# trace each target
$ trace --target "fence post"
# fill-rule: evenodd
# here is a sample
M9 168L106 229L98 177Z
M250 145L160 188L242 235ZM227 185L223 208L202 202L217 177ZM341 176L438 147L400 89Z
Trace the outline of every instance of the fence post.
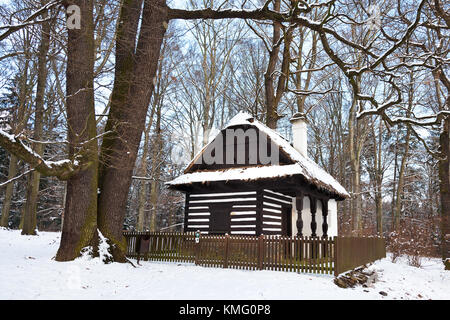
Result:
M333 239L334 243L334 275L337 277L339 274L339 243L338 238L336 235Z
M197 265L199 264L199 260L201 247L201 233L197 231L198 233L198 234L196 233L194 240L198 239L198 241L195 241L194 246L195 256L194 261L196 266Z
M228 264L229 248L229 236L230 235L226 234L225 239L225 250L224 261L223 268L228 268Z
M264 235L260 235L258 239L258 268L259 270L263 270L263 264L264 246Z

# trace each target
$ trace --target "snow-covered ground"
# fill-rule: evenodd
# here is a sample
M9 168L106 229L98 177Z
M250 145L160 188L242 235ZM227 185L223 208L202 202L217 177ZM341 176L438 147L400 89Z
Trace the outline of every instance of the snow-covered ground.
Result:
M409 266L402 260L394 264L387 259L379 261L370 267L376 269L379 275L379 279L372 288L341 289L334 284L332 276L269 271L250 271L200 267L189 264L142 262L142 266L135 268L129 264L116 264L104 265L97 259L82 258L73 262L61 263L52 260L57 250L60 238L60 233L41 233L35 237L21 236L19 231L0 230L0 299L156 299L219 300L302 299L450 299L450 272L444 271L442 262L438 259L425 259L422 269ZM380 295L380 291L387 292L387 296Z

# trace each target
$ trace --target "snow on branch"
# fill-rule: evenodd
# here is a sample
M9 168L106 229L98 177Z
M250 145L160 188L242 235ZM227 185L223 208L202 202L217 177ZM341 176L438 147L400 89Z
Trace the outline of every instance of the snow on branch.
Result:
M0 183L0 188L4 187L13 182L17 180L18 180L24 176L29 175L27 174L31 173L36 170L35 169L31 169L9 180L2 183Z
M0 131L0 146L27 163L33 168L46 176L54 176L62 180L66 180L75 173L82 167L82 163L77 159L72 161L68 159L60 161L45 161L42 157L27 146L18 138L1 130Z
M42 19L38 19L39 16L51 9L59 5L64 1L61 0L55 0L57 1L52 1L45 5L40 8L34 12L19 24L12 25L0 26L0 30L6 29L7 30L0 35L0 42L6 38L13 33L22 29L30 25L44 22L49 20L51 18Z

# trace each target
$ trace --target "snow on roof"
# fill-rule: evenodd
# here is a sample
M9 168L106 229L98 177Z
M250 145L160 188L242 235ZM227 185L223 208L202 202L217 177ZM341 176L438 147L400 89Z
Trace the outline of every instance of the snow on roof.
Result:
M243 125L250 125L255 127L269 136L271 140L281 148L295 163L291 165L277 165L253 167L224 169L213 171L202 171L185 174L165 184L173 186L189 184L197 182L214 181L245 180L255 180L267 178L273 178L286 176L299 175L303 176L307 181L319 187L319 188L346 198L350 196L343 186L311 159L307 158L302 155L283 137L277 132L269 128L260 122L256 120L249 113L240 112L229 122L226 128ZM197 154L193 161L198 158ZM200 153L203 153L204 147Z

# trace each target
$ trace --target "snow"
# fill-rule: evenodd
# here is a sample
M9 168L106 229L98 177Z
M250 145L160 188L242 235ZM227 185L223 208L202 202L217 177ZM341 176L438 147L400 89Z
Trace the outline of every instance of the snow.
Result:
M427 259L422 269L408 266L405 259L393 264L387 258L370 266L379 273L379 279L372 288L340 289L333 282L333 277L329 275L299 274L292 272L266 271L253 271L200 267L192 264L145 262L135 268L130 264L103 264L99 258L93 259L85 256L74 261L61 263L52 260L59 246L60 233L50 233L40 232L38 236L21 236L19 231L0 229L0 299L116 299L211 300L215 299L230 300L329 299L450 299L450 272L444 270L442 262L438 259ZM380 290L388 293L386 297L380 295Z

